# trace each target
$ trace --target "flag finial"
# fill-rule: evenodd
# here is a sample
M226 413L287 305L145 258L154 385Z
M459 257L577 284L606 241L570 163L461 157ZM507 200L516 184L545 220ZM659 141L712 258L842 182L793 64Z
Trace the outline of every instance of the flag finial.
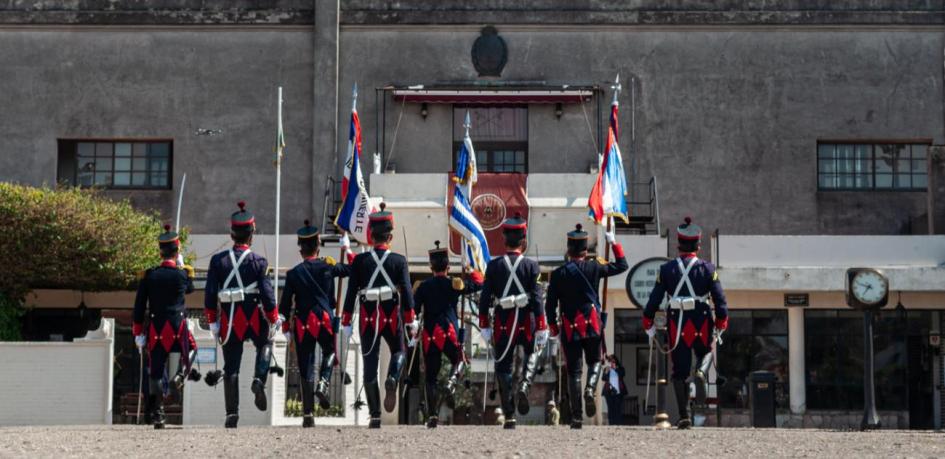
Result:
M352 110L356 110L357 101L358 95L358 89L357 82L355 82L353 86L352 95Z
M468 137L471 126L470 114L468 110L466 110L464 122L463 126L465 129L465 133Z
M620 84L620 80L619 73L618 73L611 88L614 92L613 98L613 102L617 102L618 95L619 93L622 89L622 85Z

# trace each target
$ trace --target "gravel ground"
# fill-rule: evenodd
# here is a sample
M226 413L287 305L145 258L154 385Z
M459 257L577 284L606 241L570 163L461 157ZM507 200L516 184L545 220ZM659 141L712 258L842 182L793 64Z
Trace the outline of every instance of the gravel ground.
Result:
M520 426L516 431L504 431L497 427L439 427L433 432L419 426L386 426L380 430L349 427L317 427L313 429L244 427L234 432L214 427L169 428L163 431L133 426L89 427L20 427L0 428L0 457L167 457L173 455L184 457L391 457L482 456L505 457L625 457L702 455L709 457L767 457L771 456L810 457L945 457L945 435L941 432L885 431L869 433L786 429L720 429L704 428L687 431L656 431L642 427L586 427L581 431L572 431L564 427Z

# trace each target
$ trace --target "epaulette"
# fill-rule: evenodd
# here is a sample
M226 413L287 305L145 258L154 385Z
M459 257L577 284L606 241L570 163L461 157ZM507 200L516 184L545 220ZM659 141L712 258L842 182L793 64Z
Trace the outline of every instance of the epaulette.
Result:
M607 265L608 263L608 262L605 258L601 257L597 257L596 259L599 264L602 265Z
M324 262L330 266L333 266L337 264L337 261L331 256L325 256L323 260L324 260Z
M453 277L451 281L452 285L452 288L456 291L462 291L465 289L465 285L463 279L459 277Z

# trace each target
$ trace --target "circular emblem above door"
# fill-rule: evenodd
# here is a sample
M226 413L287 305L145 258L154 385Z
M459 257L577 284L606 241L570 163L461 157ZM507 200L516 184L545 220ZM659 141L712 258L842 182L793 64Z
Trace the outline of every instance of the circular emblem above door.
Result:
M496 28L492 26L486 26L481 31L481 35L477 38L473 44L471 55L473 64L480 77L500 77L508 58L507 46L503 38L499 36Z
M472 209L480 224L485 231L493 230L501 226L506 217L506 205L496 194L482 194L474 198L471 204Z

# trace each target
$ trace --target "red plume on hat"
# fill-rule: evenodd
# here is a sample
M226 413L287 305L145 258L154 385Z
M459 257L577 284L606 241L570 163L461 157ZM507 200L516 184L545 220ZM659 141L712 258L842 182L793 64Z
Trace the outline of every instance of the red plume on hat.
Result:
M246 202L241 200L237 204L239 211L235 212L231 215L231 226L238 227L254 225L255 221L255 218L253 214L246 210Z

